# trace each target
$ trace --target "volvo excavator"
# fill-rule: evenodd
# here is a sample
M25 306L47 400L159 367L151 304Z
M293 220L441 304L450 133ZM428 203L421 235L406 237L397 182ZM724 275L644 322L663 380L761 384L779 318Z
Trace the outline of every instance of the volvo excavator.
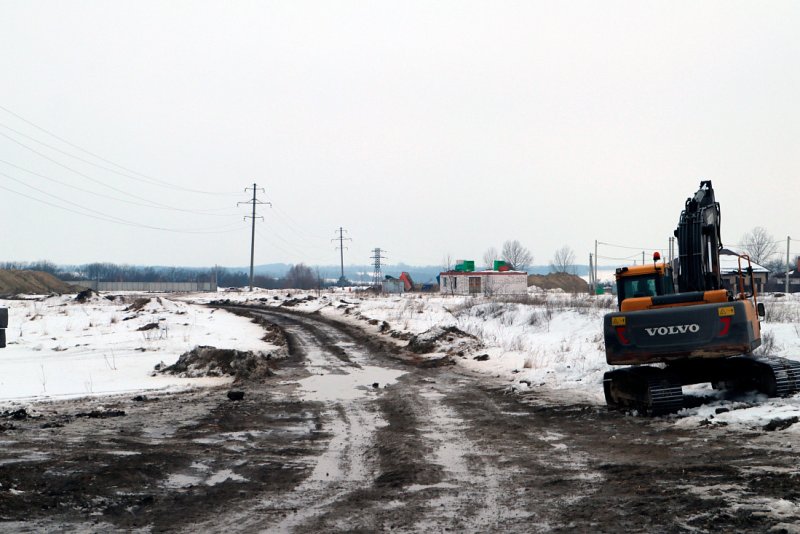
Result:
M710 382L715 389L742 391L756 390L771 396L788 396L800 391L800 362L778 357L753 353L761 344L760 320L764 315L764 304L758 302L749 256L740 255L735 287L724 288L720 267L721 233L720 228L721 212L710 181L702 181L699 190L687 200L674 233L678 243L678 260L675 266L663 261L655 252L652 264L618 268L616 272L618 311L604 316L604 333L607 363L612 366L623 365L627 367L606 372L603 381L606 402L610 408L636 411L643 415L656 416L677 411L684 407L683 386Z

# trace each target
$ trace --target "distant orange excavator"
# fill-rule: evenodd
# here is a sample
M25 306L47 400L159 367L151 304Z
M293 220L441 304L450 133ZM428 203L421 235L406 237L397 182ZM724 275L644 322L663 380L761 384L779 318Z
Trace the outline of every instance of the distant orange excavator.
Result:
M662 261L658 253L654 253L653 264L620 268L615 271L619 311L604 316L604 333L607 364L631 366L605 373L603 382L606 401L610 408L635 409L641 414L656 415L677 411L684 406L682 386L710 382L714 388L739 391L756 390L771 396L787 396L800 391L800 362L773 356L754 356L753 351L761 345L760 318L764 316L764 305L758 302L749 257L740 255L737 287L729 290L723 287L720 269L721 234L720 229L721 212L710 181L702 181L699 190L687 200L675 231L679 253L676 278L672 266Z
M413 287L413 281L409 273L407 272L402 272L399 278L401 280L404 282L404 290L406 291L410 291Z

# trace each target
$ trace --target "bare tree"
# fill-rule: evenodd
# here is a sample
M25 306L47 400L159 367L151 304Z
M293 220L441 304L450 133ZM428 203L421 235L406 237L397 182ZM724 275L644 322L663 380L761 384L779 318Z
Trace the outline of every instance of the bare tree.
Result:
M448 253L442 257L442 270L446 272L452 270L453 266L453 264L452 257L450 253Z
M483 257L483 262L487 269L493 268L494 261L500 258L497 249L494 247L490 247L484 252Z
M313 289L317 284L317 280L312 269L302 263L291 266L285 277L285 284L286 288L303 289Z
M502 249L502 257L511 267L514 270L524 271L533 262L533 257L528 249L523 246L518 240L509 240L504 243Z
M760 264L766 263L776 254L778 247L778 243L770 233L763 227L755 227L752 231L744 234L741 239L741 247L748 255L753 262Z
M554 256L550 264L551 272L575 274L576 270L575 265L575 255L572 249L569 246L565 245L555 251Z

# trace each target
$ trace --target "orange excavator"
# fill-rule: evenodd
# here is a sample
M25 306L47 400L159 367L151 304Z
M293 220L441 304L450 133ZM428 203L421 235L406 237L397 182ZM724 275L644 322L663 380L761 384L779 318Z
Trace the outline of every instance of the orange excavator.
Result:
M764 316L764 304L758 302L749 257L741 254L735 287L724 288L720 268L721 233L720 228L721 212L710 181L702 181L699 190L687 200L675 231L679 254L676 268L662 261L658 253L654 253L653 264L619 268L616 272L618 311L604 316L604 333L607 364L629 366L605 373L603 382L606 401L610 408L636 410L643 415L659 415L680 410L684 405L682 386L710 382L714 388L741 391L756 390L771 396L787 396L800 391L800 362L768 355L755 356L752 352L761 345L760 318Z

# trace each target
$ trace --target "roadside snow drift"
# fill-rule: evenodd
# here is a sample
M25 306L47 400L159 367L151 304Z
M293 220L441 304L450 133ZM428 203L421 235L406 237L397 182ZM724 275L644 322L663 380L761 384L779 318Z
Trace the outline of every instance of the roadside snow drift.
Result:
M279 352L277 346L261 339L266 336L263 328L249 320L229 313L173 300L164 296L135 294L99 296L95 293L84 294L79 298L69 295L0 301L0 306L9 308L8 346L0 351L0 401L33 400L119 393L151 389L178 389L197 386L224 384L232 380L230 376L189 378L154 373L154 366L175 364L181 354L201 345L267 354Z

